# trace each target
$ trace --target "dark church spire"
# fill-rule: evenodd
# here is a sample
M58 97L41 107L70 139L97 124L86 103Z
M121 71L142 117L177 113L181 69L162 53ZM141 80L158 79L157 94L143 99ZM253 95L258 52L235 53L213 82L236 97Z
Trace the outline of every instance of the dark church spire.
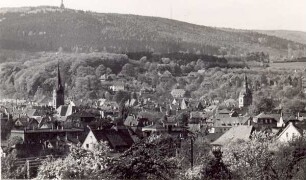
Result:
M57 87L58 90L62 88L63 86L62 85L60 71L59 65L59 61L58 60L57 71L58 71L57 76L58 80Z
M59 62L58 61L57 69L58 73L57 71L57 85L55 91L54 89L53 98L53 104L54 108L58 108L60 105L64 105L64 86L62 84L60 70Z
M248 86L247 77L245 73L244 76L244 87L247 88L248 88Z

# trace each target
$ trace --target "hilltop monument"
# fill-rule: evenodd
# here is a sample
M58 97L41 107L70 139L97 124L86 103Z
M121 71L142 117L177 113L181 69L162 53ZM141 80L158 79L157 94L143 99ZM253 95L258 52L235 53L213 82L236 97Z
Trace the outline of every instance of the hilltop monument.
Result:
M65 8L63 1L64 0L61 0L61 3L60 8L63 9Z

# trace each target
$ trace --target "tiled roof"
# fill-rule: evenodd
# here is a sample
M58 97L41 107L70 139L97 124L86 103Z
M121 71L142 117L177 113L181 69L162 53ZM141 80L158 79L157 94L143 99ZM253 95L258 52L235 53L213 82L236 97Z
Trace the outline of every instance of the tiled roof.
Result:
M162 124L158 123L155 124L146 126L142 128L142 131L146 131L147 130L152 131L150 130L157 131L161 131L166 130Z
M240 139L241 140L249 141L251 135L254 130L254 128L253 126L243 125L239 125L241 126L237 126L233 127L227 131L225 133L212 143L210 144L217 145L225 145Z
M66 116L67 110L68 110L68 106L66 105L62 105L58 107L57 110L58 114L61 116Z
M263 112L254 117L257 118L265 118L276 119L277 118L275 114L266 114Z
M233 126L238 124L241 125L245 124L250 118L251 117L228 117L224 118L216 119L214 121L214 126Z
M126 133L125 134L124 130L104 129L100 129L102 130L94 130L92 131L98 141L105 141L109 143L110 147L114 149L127 148L132 145L133 141L128 132Z
M218 113L221 114L230 114L231 111L230 111L226 109L225 109L218 110Z

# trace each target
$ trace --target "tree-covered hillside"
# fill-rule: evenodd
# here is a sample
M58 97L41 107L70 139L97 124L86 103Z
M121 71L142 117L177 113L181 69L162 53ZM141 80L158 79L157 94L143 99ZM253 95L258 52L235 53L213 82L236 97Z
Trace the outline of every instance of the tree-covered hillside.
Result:
M304 44L306 44L306 32L300 31L281 30L256 30L257 32L265 34L272 36L280 37L281 38L290 40Z
M67 9L60 9L56 7L28 7L30 8L4 9L0 9L0 48L5 49L36 51L55 51L62 47L64 51L81 52L88 52L99 51L120 53L145 51L165 53L182 51L193 53L219 55L239 55L251 52L262 52L269 53L271 57L287 56L288 43L299 49L304 49L305 45L276 37L250 31L230 31L222 29L196 25L178 21L162 18L131 15L111 14L98 13Z

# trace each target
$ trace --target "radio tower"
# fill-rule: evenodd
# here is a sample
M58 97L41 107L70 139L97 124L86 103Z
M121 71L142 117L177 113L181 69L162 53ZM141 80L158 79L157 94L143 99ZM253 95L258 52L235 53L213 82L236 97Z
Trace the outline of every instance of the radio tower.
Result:
M64 0L61 0L61 3L60 8L63 9L65 8L63 1Z

